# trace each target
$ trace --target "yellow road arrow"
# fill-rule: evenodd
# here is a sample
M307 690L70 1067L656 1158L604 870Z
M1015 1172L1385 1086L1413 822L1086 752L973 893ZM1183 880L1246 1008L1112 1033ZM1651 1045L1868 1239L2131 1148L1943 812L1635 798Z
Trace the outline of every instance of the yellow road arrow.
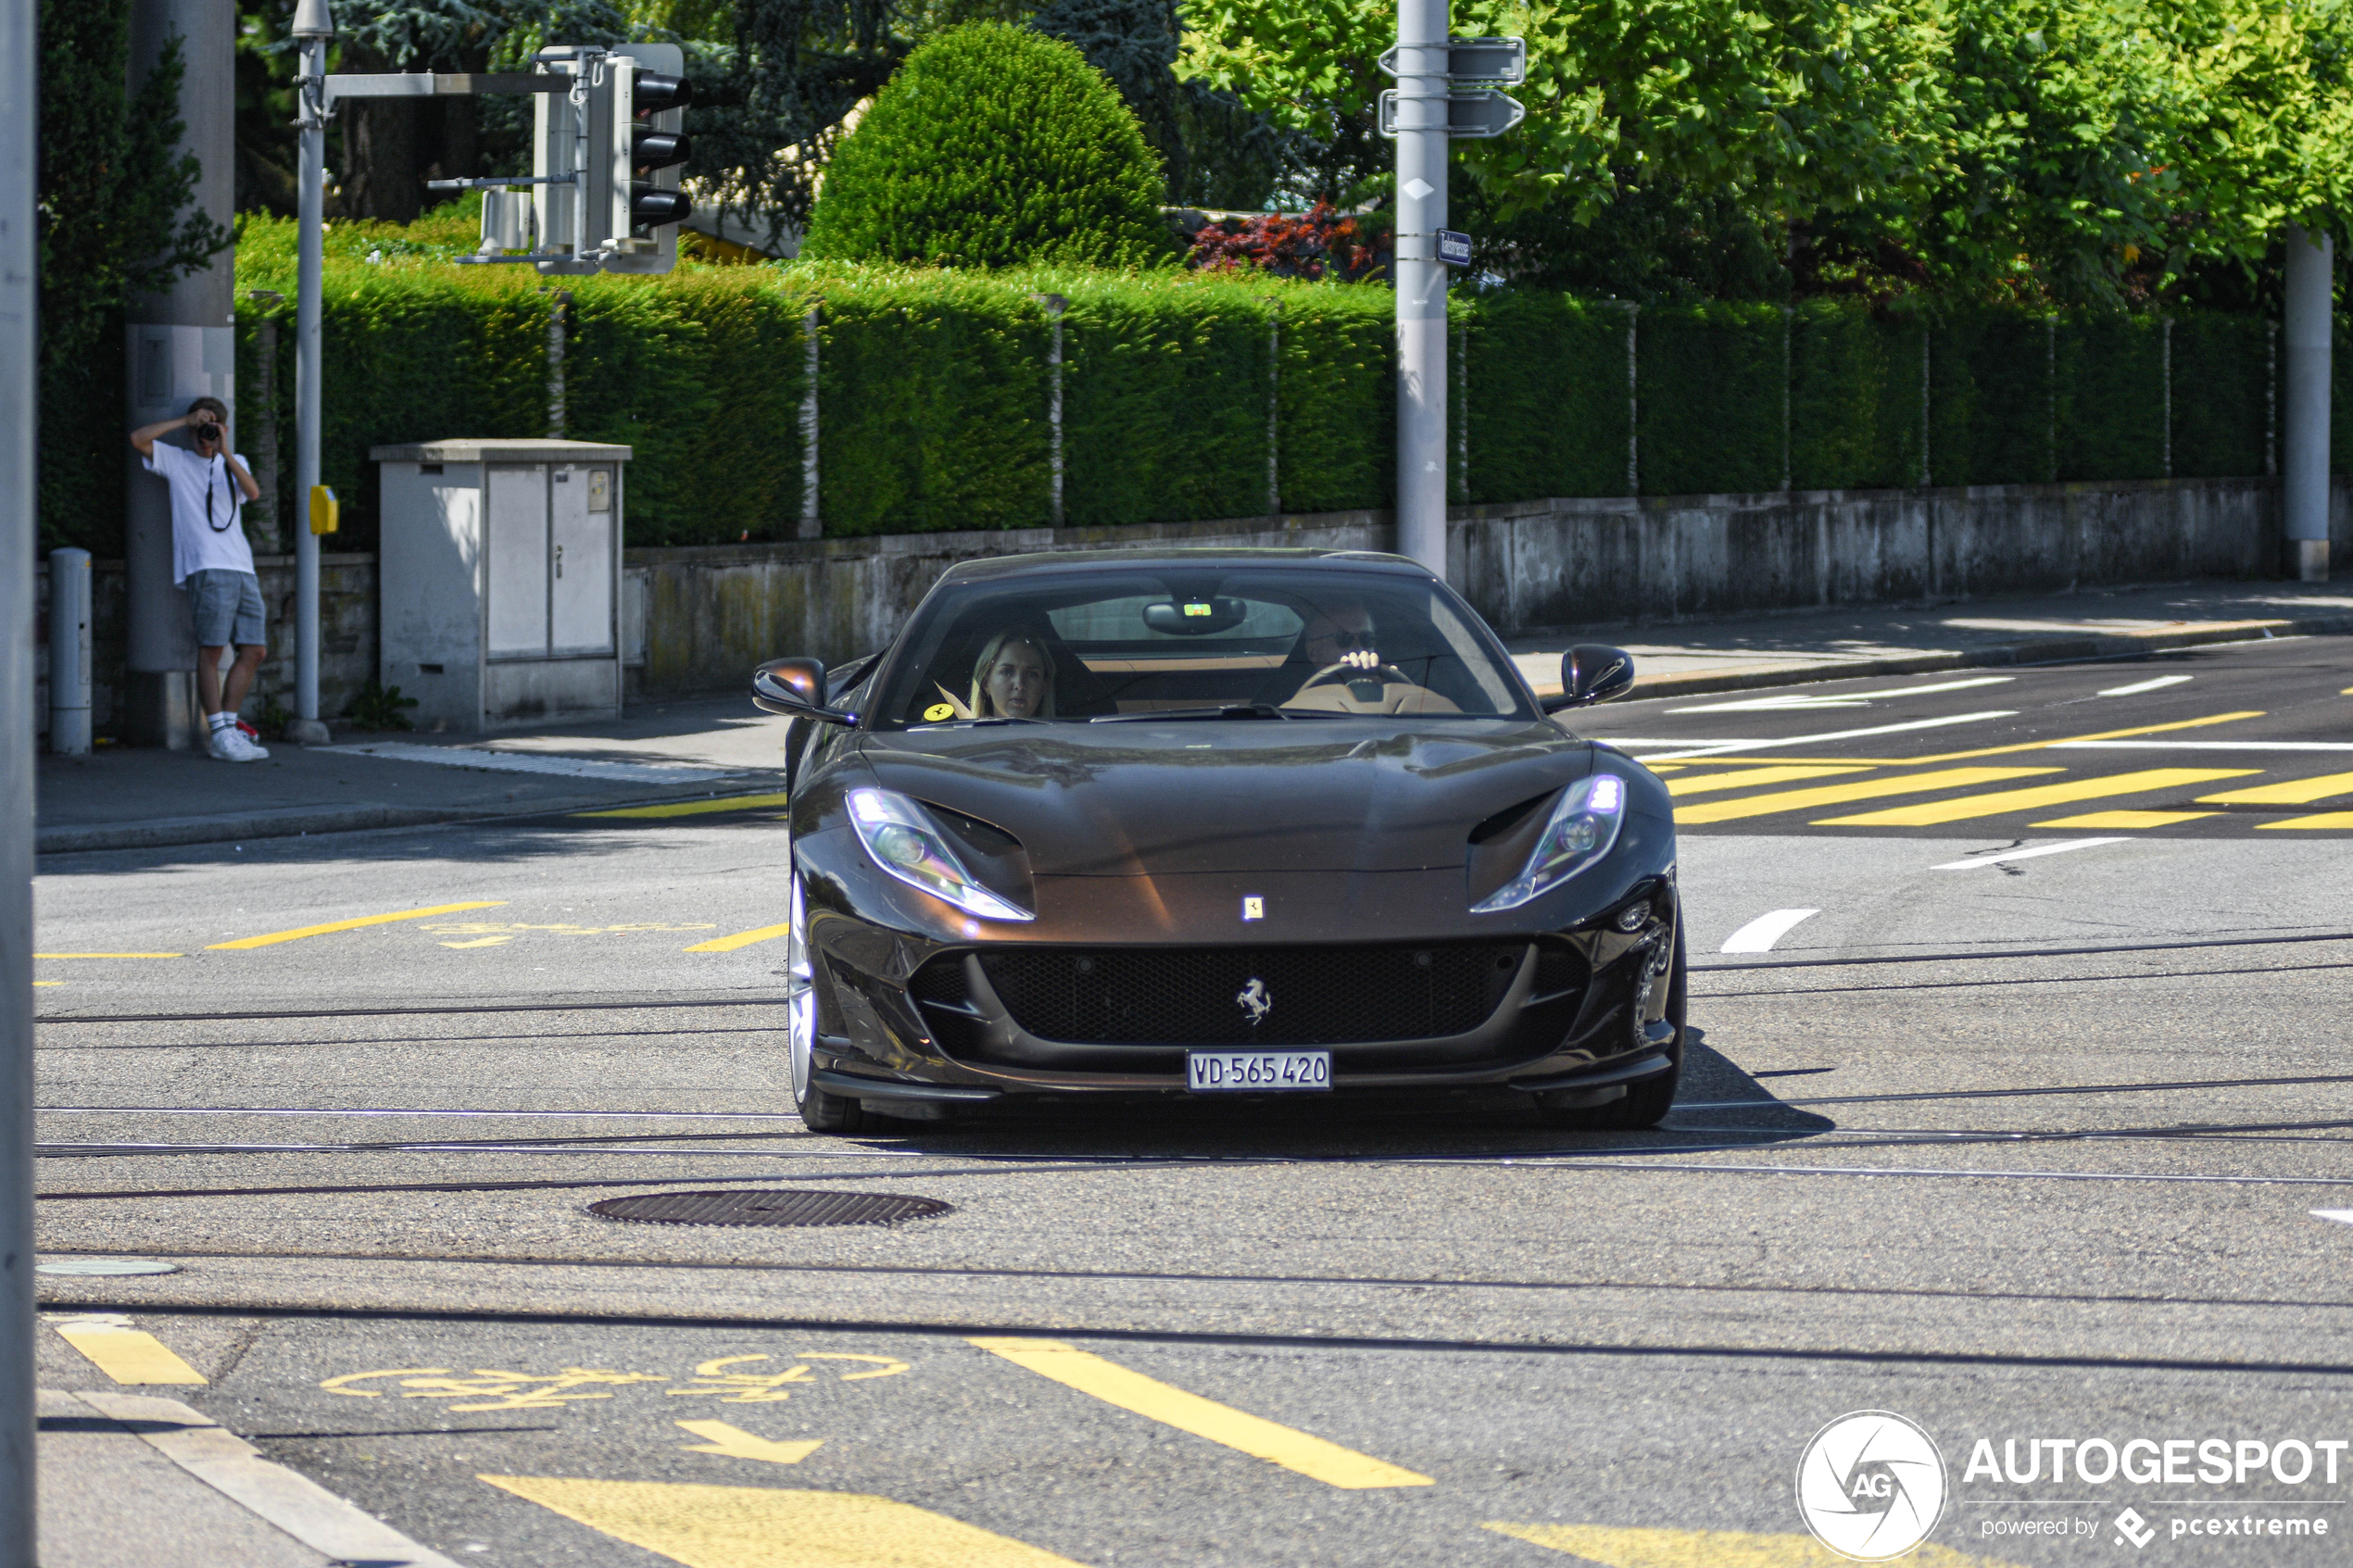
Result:
M778 1441L767 1439L721 1421L678 1421L677 1425L694 1435L708 1439L705 1443L687 1446L690 1451L751 1459L784 1464L795 1464L820 1448L824 1440Z

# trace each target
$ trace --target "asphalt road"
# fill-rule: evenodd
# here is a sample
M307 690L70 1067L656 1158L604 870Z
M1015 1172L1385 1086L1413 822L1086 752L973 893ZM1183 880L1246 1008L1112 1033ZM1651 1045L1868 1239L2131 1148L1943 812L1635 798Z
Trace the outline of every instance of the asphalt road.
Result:
M53 1314L118 1313L206 1380L171 1392L440 1551L484 1563L1605 1563L1626 1568L1818 1563L1793 1491L1808 1438L1849 1411L1896 1411L1934 1438L1948 1485L1928 1562L2334 1563L2353 1526L2352 1070L2345 1052L2353 956L2353 643L2312 638L2106 664L1842 684L1607 708L1581 724L1655 763L1679 794L1698 1041L1676 1112L1652 1134L1561 1133L1508 1100L1176 1104L1160 1110L1059 1110L812 1136L786 1111L774 1026L783 841L775 806L53 858L38 888L41 953L41 1036L44 1261L134 1257L177 1265L153 1277L43 1277ZM779 1230L619 1223L585 1205L631 1193L725 1186L906 1195L951 1207L897 1225ZM103 1363L55 1331L43 1336L44 1386L115 1388ZM2107 1477L2064 1461L2106 1443L2125 1457Z

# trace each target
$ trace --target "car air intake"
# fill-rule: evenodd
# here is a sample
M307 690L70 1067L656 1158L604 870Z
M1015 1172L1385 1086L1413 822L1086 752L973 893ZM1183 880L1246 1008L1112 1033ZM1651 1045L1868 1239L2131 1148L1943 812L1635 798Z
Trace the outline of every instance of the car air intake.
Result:
M1325 1045L1447 1037L1468 1033L1485 1022L1506 994L1528 949L1525 942L1478 944L1153 949L997 948L981 954L984 972L1015 1022L1032 1036L1055 1042L1179 1046Z

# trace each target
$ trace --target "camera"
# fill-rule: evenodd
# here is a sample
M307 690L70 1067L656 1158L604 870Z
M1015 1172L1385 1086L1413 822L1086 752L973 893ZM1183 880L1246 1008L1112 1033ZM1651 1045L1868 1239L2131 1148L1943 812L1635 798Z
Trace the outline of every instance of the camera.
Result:
M216 421L208 421L193 427L193 434L195 439L201 442L218 442L221 435L221 426Z

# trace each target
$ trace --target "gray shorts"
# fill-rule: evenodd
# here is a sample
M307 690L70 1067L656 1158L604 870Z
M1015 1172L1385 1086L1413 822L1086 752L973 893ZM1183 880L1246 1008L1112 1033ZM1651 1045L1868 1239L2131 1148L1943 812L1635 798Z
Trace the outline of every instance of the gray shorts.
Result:
M256 574L222 569L191 571L182 583L193 612L196 641L199 646L258 646L265 643L265 612Z

